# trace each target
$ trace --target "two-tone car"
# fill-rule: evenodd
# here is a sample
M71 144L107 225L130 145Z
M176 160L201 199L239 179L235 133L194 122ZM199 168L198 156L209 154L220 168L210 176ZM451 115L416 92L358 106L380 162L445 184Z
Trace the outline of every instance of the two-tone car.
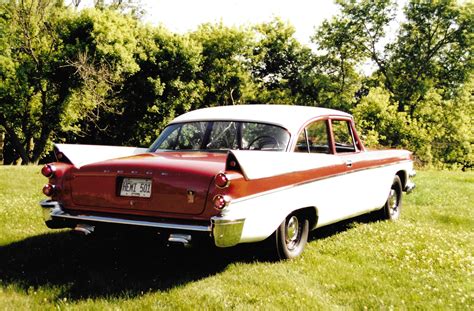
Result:
M149 148L56 144L55 151L57 162L44 165L42 172L49 180L42 190L49 198L41 202L46 224L49 228L70 228L84 234L92 234L105 226L120 230L130 227L143 228L165 235L168 241L189 244L200 237L211 239L217 247L229 247L242 243L252 243L266 240L277 257L283 259L294 258L302 252L307 242L309 231L366 213L374 213L378 218L394 220L400 217L402 192L410 192L415 186L410 178L414 175L412 153L404 150L366 150L356 131L352 116L341 111L312 107L276 105L238 105L199 109L186 113L174 119Z

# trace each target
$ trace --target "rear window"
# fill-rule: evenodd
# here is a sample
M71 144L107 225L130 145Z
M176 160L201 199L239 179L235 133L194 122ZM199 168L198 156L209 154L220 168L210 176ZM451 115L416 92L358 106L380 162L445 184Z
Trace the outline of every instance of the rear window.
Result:
M190 150L195 151L204 150L209 151L218 150L255 150L278 151L285 151L288 145L290 139L290 135L288 131L278 126L269 124L250 122L226 121L208 121L206 122L193 122L174 124L168 126L151 146L149 151L164 150Z

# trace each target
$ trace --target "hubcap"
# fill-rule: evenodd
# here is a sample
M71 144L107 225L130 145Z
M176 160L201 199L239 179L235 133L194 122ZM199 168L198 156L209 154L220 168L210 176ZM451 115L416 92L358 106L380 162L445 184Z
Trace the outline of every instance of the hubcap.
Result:
M389 205L389 209L390 213L392 216L396 214L398 211L398 197L397 192L393 189L391 189L389 199L388 201Z
M297 243L299 226L298 218L296 216L292 216L288 221L286 227L286 235L285 237L286 243L289 249L294 248Z

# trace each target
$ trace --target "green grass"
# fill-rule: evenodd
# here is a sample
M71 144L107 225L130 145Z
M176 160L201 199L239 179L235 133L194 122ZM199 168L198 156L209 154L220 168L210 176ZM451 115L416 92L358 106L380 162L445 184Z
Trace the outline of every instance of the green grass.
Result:
M302 256L296 260L276 263L258 259L259 246L240 246L232 249L218 250L204 246L190 249L168 248L157 243L154 237L135 235L86 239L71 236L67 230L54 231L44 227L38 202L42 199L41 188L45 180L39 173L39 167L0 167L0 299L0 310L58 310L149 309L164 310L235 309L239 310L256 309L403 309L467 310L474 308L474 173L432 171L420 172L416 178L417 188L413 194L404 197L402 219L396 223L367 221L367 217L362 217L312 232L311 240Z

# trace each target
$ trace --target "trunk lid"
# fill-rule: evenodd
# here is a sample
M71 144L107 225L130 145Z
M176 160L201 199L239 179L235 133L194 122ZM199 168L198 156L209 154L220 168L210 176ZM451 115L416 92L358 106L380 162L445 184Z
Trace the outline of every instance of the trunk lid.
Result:
M95 206L101 210L107 209L136 214L142 212L153 212L194 215L202 213L205 208L209 186L217 173L224 170L227 154L219 153L184 152L161 152L157 153L149 153L91 164L82 167L75 172L71 181L71 196L74 204L93 210Z

